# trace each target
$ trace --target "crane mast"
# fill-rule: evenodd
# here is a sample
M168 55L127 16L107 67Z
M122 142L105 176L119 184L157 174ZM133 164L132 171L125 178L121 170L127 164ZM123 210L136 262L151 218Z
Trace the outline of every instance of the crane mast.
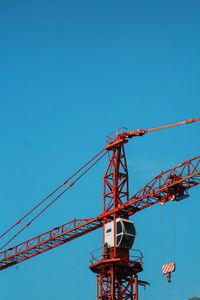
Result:
M89 163L96 164L107 152L109 156L109 161L104 176L103 208L103 212L93 218L75 219L33 238L14 246L0 252L0 270L2 270L38 255L42 253L69 242L101 227L103 228L103 245L97 252L92 252L90 268L96 275L96 281L97 285L96 294L96 300L138 300L138 285L146 285L149 283L138 279L138 274L143 270L142 263L142 253L138 251L132 255L132 247L136 233L134 223L128 218L132 215L155 204L159 203L163 205L169 201L180 201L190 196L187 190L200 184L200 154L168 170L162 172L156 176L137 192L133 196L129 197L129 181L128 170L124 145L132 138L138 137L150 132L180 125L189 124L193 122L200 121L200 117L181 122L144 130L139 129L134 131L124 131L111 138L104 149L86 164L77 171L78 177L53 200L41 212L45 210L81 177L90 169ZM5 232L1 237L21 222L19 221ZM59 190L62 187L69 181L67 180L59 187L55 191ZM80 175L78 174L80 170L84 172ZM48 195L41 203L50 197ZM83 170L86 165L86 171ZM28 214L20 220L25 218ZM31 223L29 222L25 227Z
M118 209L129 200L128 176L128 171L125 152L123 143L121 143L111 147L111 153L107 169L104 178L104 199L103 226L104 236L103 240L102 255L96 260L94 255L91 266L90 264L90 269L97 274L96 278L97 284L97 300L137 299L138 281L137 273L142 272L142 265L141 256L133 260L130 256L130 248L127 244L118 245L117 240L117 235L120 239L121 234L117 232L120 225L123 226L124 222L130 226L134 225L128 221L129 217L126 209ZM133 235L127 235L126 238L134 239ZM107 216L110 211L114 211L112 215ZM111 234L111 238L109 242L109 232Z

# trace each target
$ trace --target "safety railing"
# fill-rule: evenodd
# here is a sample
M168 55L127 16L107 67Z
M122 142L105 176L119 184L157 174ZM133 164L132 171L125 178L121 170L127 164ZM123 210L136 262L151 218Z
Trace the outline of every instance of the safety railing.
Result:
M90 263L93 264L94 264L102 260L108 259L108 254L109 248L108 248L101 247L94 250L90 253L91 257L90 258ZM136 261L141 263L142 266L143 262L143 255L141 251L137 249L131 249L130 251L129 249L128 259L132 261ZM123 253L122 247L121 249L120 247L121 253ZM127 251L127 249L124 250Z

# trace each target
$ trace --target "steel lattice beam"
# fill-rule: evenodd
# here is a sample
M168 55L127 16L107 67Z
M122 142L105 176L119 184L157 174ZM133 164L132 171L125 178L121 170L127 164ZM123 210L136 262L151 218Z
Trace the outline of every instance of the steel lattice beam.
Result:
M88 233L97 229L102 226L101 221L96 218L90 219L78 219L80 220L75 219L71 221L42 234L24 242L6 250L0 253L0 271L11 266L38 255L49 250L66 243L70 241Z
M188 196L188 190L193 187L200 184L200 155L197 156L182 163L166 171L161 173L154 178L127 201L115 209L112 209L101 214L97 218L73 220L49 231L8 249L4 251L0 252L0 270L2 270L16 264L54 248L95 230L103 226L103 219L106 217L111 217L117 211L121 211L123 210L130 215L149 207L159 202L164 203L170 200L179 200Z

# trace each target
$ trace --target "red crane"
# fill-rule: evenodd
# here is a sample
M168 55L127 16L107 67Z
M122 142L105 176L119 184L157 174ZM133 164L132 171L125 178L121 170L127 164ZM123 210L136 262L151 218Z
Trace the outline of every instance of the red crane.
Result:
M42 205L48 201L50 202L1 247L0 258L0 271L54 248L97 229L103 226L104 239L100 255L92 253L90 269L97 274L97 300L121 300L125 299L138 300L138 284L143 285L149 284L147 282L138 280L138 273L142 271L142 255L139 251L133 255L131 250L135 237L136 232L134 224L129 219L130 216L157 203L164 204L169 201L180 201L185 198L189 197L188 190L191 188L200 184L200 155L190 159L166 171L162 172L156 176L135 194L130 197L128 183L128 171L124 146L130 138L137 137L153 131L185 124L189 124L193 122L200 121L200 117L185 121L145 130L123 131L110 138L105 148L101 151L37 205L22 218L15 223L5 232L0 237L4 236ZM107 153L109 156L109 162L104 177L104 208L102 213L96 217L87 219L75 219L40 235L5 250L3 250L9 243L38 217L54 202L62 195Z

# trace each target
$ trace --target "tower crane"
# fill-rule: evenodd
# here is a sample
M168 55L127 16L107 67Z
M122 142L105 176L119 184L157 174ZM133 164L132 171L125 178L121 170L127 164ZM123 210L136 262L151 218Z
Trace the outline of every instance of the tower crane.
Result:
M43 205L49 201L43 208L10 239L0 248L0 270L3 270L68 242L95 230L101 227L103 228L103 245L98 255L92 252L90 268L96 274L97 286L96 300L138 300L138 285L144 286L149 283L138 279L138 274L143 270L142 261L142 254L139 250L133 255L131 250L135 239L136 231L134 224L129 218L133 215L158 203L162 205L170 201L181 201L189 196L189 189L200 184L200 155L191 158L157 175L132 196L129 195L128 174L128 170L125 151L125 145L131 138L135 138L157 130L159 130L200 121L200 118L195 118L185 121L154 128L142 130L140 129L132 131L123 130L119 131L113 136L109 137L107 144L103 149L44 199L0 236L0 239L14 228L19 226L26 218ZM9 243L41 215L44 211L70 188L87 172L106 155L108 153L109 161L104 175L103 210L99 215L92 218L74 219L64 224L7 249Z

